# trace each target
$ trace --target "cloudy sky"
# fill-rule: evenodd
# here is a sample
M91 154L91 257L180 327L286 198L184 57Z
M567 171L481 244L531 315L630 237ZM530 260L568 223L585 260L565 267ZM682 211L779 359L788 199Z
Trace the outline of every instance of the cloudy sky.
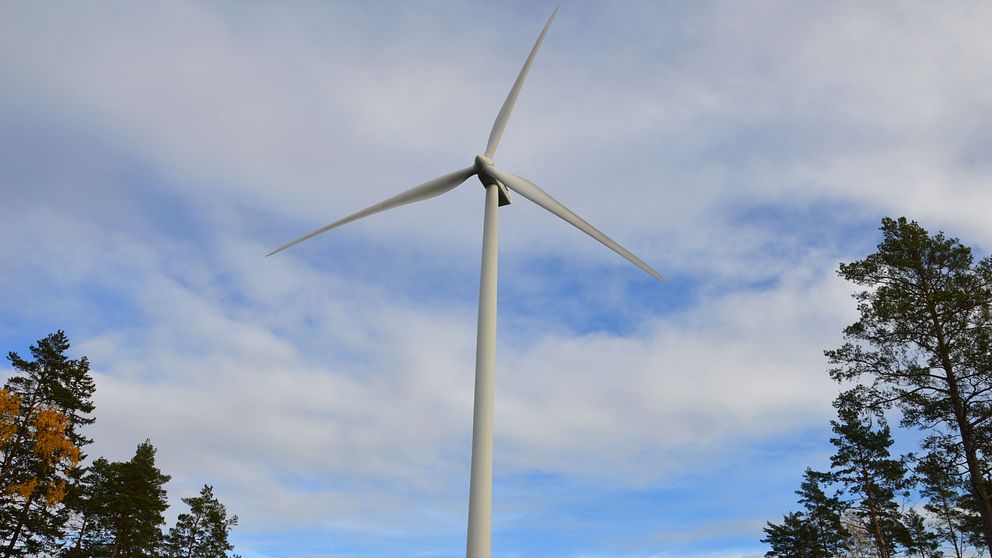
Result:
M174 506L207 482L241 520L234 541L245 558L464 556L483 189L474 178L448 195L361 221L267 259L263 255L294 237L436 176L467 166L484 149L493 119L553 4L538 2L300 2L0 2L0 348L25 353L32 342L60 328L73 340L72 355L89 355L97 384L93 455L126 460L140 441L153 440ZM992 5L986 2L563 2L500 145L497 164L538 184L670 278L662 284L563 222L522 199L501 209L493 556L583 558L757 557L762 525L790 510L804 467L826 465L833 386L821 351L839 345L841 328L855 319L852 287L836 277L837 264L871 253L881 217L905 215L987 253L992 243L992 39Z

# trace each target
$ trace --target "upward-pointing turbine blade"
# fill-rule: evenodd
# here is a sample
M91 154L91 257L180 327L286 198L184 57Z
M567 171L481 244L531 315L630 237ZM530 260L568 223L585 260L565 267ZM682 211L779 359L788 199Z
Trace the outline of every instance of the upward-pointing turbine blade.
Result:
M658 280L665 281L664 277L654 270L644 262L570 210L533 183L523 178L498 169L493 166L487 166L485 171L509 188L571 224L608 247Z
M532 64L547 32L558 10L557 6L550 16L512 87L498 115L490 134L485 154L486 158L492 158L503 133L518 96Z
M309 233L271 252L266 256L270 256L324 232L356 220L390 209L404 205L428 199L450 191L472 176L476 174L475 167L467 167L427 182L390 198Z

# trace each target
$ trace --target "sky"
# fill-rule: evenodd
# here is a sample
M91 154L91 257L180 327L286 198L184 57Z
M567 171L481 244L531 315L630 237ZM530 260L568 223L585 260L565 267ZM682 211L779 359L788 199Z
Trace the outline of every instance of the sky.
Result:
M0 2L0 348L27 356L29 344L60 328L70 337L72 356L88 355L97 387L89 456L124 461L148 438L169 481L170 521L205 482L240 520L232 538L244 558L464 556L483 190L475 178L444 196L358 221L267 259L265 254L297 236L442 174L467 166L482 151L504 98L554 4L542 2L291 2ZM831 402L838 392L822 352L840 345L842 328L857 318L852 286L836 276L838 265L873 252L882 216L905 216L961 239L983 256L992 244L992 39L992 5L986 2L562 2L494 158L499 166L534 182L669 278L660 283L577 230L520 197L500 211L499 315L496 376L494 558L751 558L764 555L761 526L791 510L804 468L828 464Z

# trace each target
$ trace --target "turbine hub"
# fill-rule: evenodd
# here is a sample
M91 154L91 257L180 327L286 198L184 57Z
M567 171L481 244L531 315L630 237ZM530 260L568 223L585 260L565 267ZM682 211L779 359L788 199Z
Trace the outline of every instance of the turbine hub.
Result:
M492 160L484 155L476 155L474 166L478 177L483 186L496 185L499 195L499 206L507 205L511 203L511 198L509 190L501 183L488 173L487 168L493 166Z

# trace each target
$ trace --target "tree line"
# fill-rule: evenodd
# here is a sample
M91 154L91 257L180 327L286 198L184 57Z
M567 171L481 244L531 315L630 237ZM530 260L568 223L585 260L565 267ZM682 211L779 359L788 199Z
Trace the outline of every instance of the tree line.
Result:
M770 546L767 558L892 558L896 556L944 557L992 556L992 302L992 256L976 262L970 248L940 232L932 236L914 220L884 218L881 227L883 238L876 252L859 261L840 265L839 275L861 288L854 294L861 319L845 328L843 346L825 352L830 364L829 376L845 387L833 404L838 415L831 421L834 451L827 471L807 469L797 494L801 510L786 514L780 523L767 522L762 541ZM917 451L900 457L892 454L893 436L886 417L898 416L902 427L926 433Z
M0 556L7 558L24 556L138 558L227 558L234 547L227 538L238 517L229 515L207 484L197 496L182 499L188 508L165 533L164 513L168 507L165 484L171 479L155 465L156 450L148 439L138 445L132 458L126 461L110 461L102 457L87 465L84 448L93 441L83 433L95 420L92 398L95 388L87 358L71 359L65 354L70 345L65 333L58 330L29 347L33 360L26 360L13 351L7 355L14 371L0 392Z

